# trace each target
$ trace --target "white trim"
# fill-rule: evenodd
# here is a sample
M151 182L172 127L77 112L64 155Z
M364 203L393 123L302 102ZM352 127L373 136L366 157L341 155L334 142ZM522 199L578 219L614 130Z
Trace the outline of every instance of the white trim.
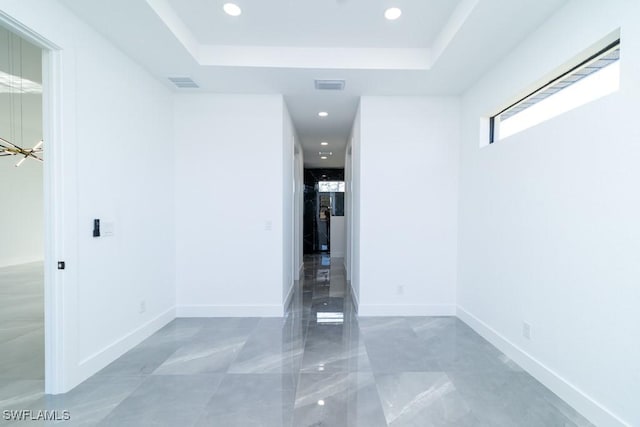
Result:
M96 373L152 335L166 325L175 319L175 307L172 307L156 317L97 352L86 358L79 363L79 383Z
M44 261L41 255L38 257L23 257L13 258L2 263L0 263L0 268L3 268L16 266L35 263Z
M179 305L176 309L176 317L266 317L283 317L283 305Z
M356 313L359 313L360 308L359 305L359 299L355 292L350 280L347 280L348 285L351 293L352 299L354 303L356 311Z
M358 316L454 316L456 313L456 306L452 304L410 305L398 304L381 305L376 304L359 304Z
M9 15L0 9L0 20L5 28L44 50L60 50L59 46L42 36Z
M44 246L44 329L45 343L44 347L45 379L45 392L49 394L64 392L65 361L64 356L63 315L64 309L63 300L64 278L58 271L56 262L64 247L63 230L64 203L61 194L63 178L62 155L61 90L62 85L61 78L60 52L59 47L0 9L0 22L4 27L42 49L42 71L43 95L42 102L43 138L46 142L45 149L46 160L43 164Z
M57 260L64 260L65 236L64 222L65 204L63 187L64 181L62 126L61 112L62 108L61 53L57 50L43 50L43 139L45 140L44 185L45 237L45 291L44 296L45 318L45 393L54 394L66 392L66 375L70 374L64 369L70 361L68 356L65 360L64 342L65 313L64 294L66 279L63 271L57 270Z
M296 286L297 280L291 284L291 285L284 301L283 308L283 312L284 310L285 314L290 304L293 297Z
M593 423L599 426L631 426L624 421L544 364L539 361L478 318L460 306L457 306L457 317L459 318L539 381Z
M330 258L343 258L345 257L345 253L343 252L331 252L330 254Z

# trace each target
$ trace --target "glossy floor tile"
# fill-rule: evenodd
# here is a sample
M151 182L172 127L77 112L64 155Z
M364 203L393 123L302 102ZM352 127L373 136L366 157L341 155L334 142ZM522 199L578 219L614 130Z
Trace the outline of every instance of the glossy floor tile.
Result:
M44 280L42 263L31 263L20 265L0 268L0 425L11 424L3 416L2 410L10 410L29 409L44 397Z
M98 426L342 427L425 426L591 426L584 418L456 317L409 317L357 318L345 278L343 260L320 255L305 257L304 277L297 286L286 318L178 318L69 393L59 396L43 396L42 359L42 317L35 314L35 307L41 307L36 286L37 271L26 267L0 274L0 278L26 283L22 296L13 289L0 289L12 306L1 316L0 337L4 350L0 356L0 409L68 410L72 420L55 425ZM32 349L29 354L17 348Z
M422 426L426 425L449 426L474 426L479 424L471 408L445 372L404 372L391 374L377 374L378 389L388 425L393 426Z
M243 427L248 426L290 426L293 414L293 408L297 378L295 374L248 374L227 374L207 404L196 425L204 427L215 426Z
M350 426L367 427L386 426L387 424L379 399L374 375L370 372L340 372L338 373L304 373L300 375L296 397L293 425L303 427L327 426L344 427Z

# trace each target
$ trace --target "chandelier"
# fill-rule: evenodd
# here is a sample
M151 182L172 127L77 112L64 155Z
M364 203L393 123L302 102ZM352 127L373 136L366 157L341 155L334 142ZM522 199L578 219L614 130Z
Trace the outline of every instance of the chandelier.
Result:
M31 158L41 162L43 162L41 155L43 150L42 146L44 141L40 140L32 149L26 149L14 144L9 141L5 139L0 137L0 157L11 156L18 156L22 157L15 165L15 167L19 167L26 159Z
M25 148L29 143L24 141L33 140L38 141L39 137L32 135L25 135L24 111L24 96L39 96L42 92L42 85L25 77L23 66L24 62L23 53L23 40L18 36L5 29L0 28L2 38L7 40L6 51L3 46L2 52L6 52L7 60L0 70L0 96L2 100L1 110L3 118L0 122L0 157L17 156L18 160L14 167L18 167L29 158L43 163L43 140L39 141L31 148Z

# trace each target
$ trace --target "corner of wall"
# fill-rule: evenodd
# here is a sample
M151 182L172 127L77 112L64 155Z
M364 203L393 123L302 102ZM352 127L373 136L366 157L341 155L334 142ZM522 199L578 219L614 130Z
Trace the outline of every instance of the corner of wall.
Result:
M596 425L601 426L611 426L624 427L630 425L618 417L560 375L515 344L458 304L456 314L461 320L520 366L527 372Z
M119 339L108 345L99 351L82 360L78 364L78 369L74 376L75 380L73 383L67 384L63 392L69 391L102 369L169 323L176 318L176 308L172 307L154 318L145 323Z

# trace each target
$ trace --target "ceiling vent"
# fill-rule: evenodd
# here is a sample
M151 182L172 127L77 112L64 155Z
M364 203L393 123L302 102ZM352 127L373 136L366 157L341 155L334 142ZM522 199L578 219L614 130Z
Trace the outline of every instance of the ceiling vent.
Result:
M176 87L181 88L199 88L198 84L195 82L189 77L170 77L168 78Z
M315 80L315 86L316 90L344 90L345 84L345 80Z

